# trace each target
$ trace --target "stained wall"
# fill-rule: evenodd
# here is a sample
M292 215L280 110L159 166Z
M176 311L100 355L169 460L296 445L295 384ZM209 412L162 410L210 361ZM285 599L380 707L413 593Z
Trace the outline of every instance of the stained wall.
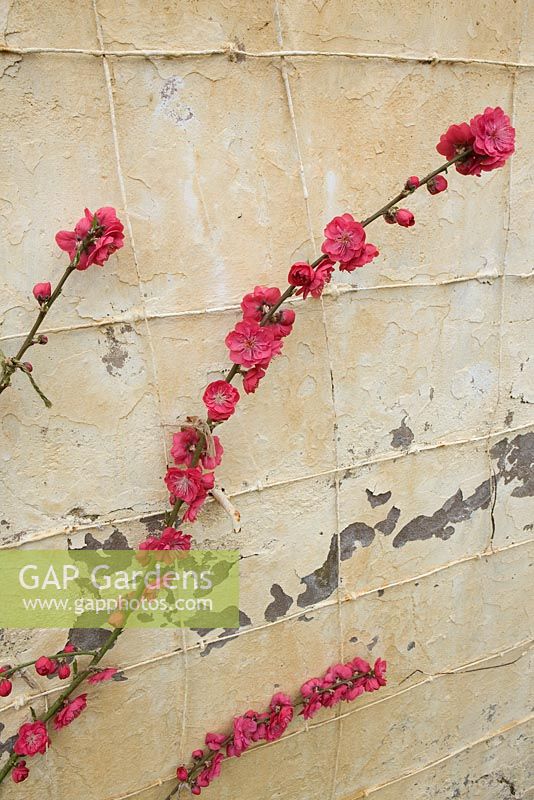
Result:
M294 0L151 2L15 0L1 4L2 181L1 185L2 350L12 353L34 318L33 282L58 278L66 261L53 242L54 231L73 224L86 206L115 205L127 228L126 246L104 266L73 275L46 322L50 343L31 352L36 375L54 405L46 410L20 375L1 399L1 548L132 547L158 526L167 502L162 479L178 417L202 412L202 388L228 366L223 337L237 319L240 296L257 284L284 285L288 264L317 255L325 222L348 209L361 218L373 212L412 174L423 174L439 163L434 147L443 129L492 105L503 105L517 128L518 152L506 168L477 179L451 174L449 192L434 198L418 192L410 202L418 223L409 231L377 222L368 229L382 256L351 276L337 274L323 300L296 304L296 327L257 393L243 398L237 414L220 430L226 457L217 475L243 518L239 534L218 504L208 505L193 532L198 545L236 547L242 552L239 631L130 632L122 636L105 663L123 666L128 680L89 691L90 710L59 736L22 788L6 784L3 797L164 800L177 764L212 730L226 727L234 714L266 704L276 686L295 693L302 680L354 655L387 658L390 678L387 690L293 727L291 735L231 762L205 797L301 800L421 800L534 798L528 663L532 631L532 580L534 417L532 286L534 44L528 0L454 3ZM41 712L54 697L53 684L30 675L0 707L0 750L28 714L27 702ZM2 660L13 662L64 646L68 631L12 632L1 633ZM100 641L99 633L76 633L73 640L90 648Z

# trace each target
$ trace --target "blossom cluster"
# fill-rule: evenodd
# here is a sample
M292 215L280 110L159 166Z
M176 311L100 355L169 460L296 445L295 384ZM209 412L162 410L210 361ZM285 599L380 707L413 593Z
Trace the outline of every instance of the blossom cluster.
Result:
M331 708L341 702L351 702L365 692L373 692L386 685L386 662L378 657L373 667L365 660L358 657L344 664L333 664L321 678L311 678L301 686L299 697L294 702L289 695L279 692L273 695L265 713L250 710L234 718L231 732L227 734L210 732L205 735L205 748L194 750L192 754L193 763L189 769L184 765L179 766L176 773L178 781L188 785L193 795L198 795L221 774L223 761L228 758L239 757L255 743L262 741L272 742L281 738L297 712L305 719L310 719L322 708Z
M43 755L51 743L47 726L48 719L35 719L31 722L24 723L19 729L13 745L13 753L18 759L11 772L12 779L16 784L28 779L29 771L26 759L39 754ZM56 676L63 681L71 676L71 665L77 654L75 646L68 642L64 649L52 657L44 655L23 666L33 665L36 673L41 676L51 677ZM83 693L70 700L65 699L53 715L53 726L56 731L68 726L87 708L87 694ZM0 697L6 697L11 694L13 686L11 677L22 668L5 665L0 668ZM93 669L87 678L87 682L92 685L116 678L119 674L117 668Z

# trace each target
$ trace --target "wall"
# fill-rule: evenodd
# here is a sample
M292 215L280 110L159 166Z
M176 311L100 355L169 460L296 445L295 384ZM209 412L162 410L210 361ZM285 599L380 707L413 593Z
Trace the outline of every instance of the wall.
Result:
M293 728L290 736L232 762L205 797L344 800L366 796L377 800L534 797L528 760L531 713L527 700L531 545L534 441L531 306L534 53L526 0L436 4L299 0L148 2L14 0L3 3L2 113L2 348L11 353L35 314L30 288L36 280L57 279L66 261L53 242L54 231L73 224L84 208L114 203L127 226L127 245L103 267L74 275L48 320L50 344L31 353L36 375L55 405L47 411L20 375L2 402L2 547L132 546L157 526L166 501L162 478L172 431L183 413L201 413L201 389L228 363L223 338L236 319L240 297L255 284L284 285L289 263L316 254L327 219L347 209L362 217L375 210L411 174L422 174L439 163L433 146L447 126L498 103L513 115L519 150L507 168L478 179L451 174L449 192L433 199L421 191L410 204L418 223L409 231L377 222L368 232L382 252L377 262L353 275L339 276L324 300L297 306L296 329L256 395L244 398L235 417L220 430L227 453L219 477L243 516L239 535L219 506L209 505L194 531L198 544L241 548L241 629L206 633L132 632L122 637L106 663L125 665L128 680L90 692L90 709L35 763L25 787L5 786L5 798L164 799L177 763L234 714L266 703L276 685L290 691L337 659L381 655L390 663L387 690ZM16 660L65 645L67 632L2 633L2 660ZM0 741L5 741L29 713L3 700ZM52 697L47 680L28 675L25 689L38 713Z

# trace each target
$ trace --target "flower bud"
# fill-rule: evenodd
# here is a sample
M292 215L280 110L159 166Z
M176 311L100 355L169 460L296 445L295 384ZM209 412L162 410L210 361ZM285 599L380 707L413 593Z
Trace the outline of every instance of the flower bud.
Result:
M76 651L76 647L72 644L71 643L67 643L63 649L63 652L66 653L72 653Z
M23 362L22 365L24 371L31 373L33 370L33 365L29 362Z
M29 774L29 770L26 765L26 760L20 760L14 767L12 771L12 780L16 783L20 783L27 779Z
M12 690L12 682L8 679L2 679L0 682L0 697L8 697Z
M41 345L46 345L48 342L48 338L46 335L42 334L37 337L37 343Z
M40 305L46 302L50 298L51 294L51 283L47 282L42 283L37 283L33 288L33 294L35 298Z
M38 674L42 676L52 675L56 670L58 664L45 656L41 656L35 663L35 669Z
M71 669L69 665L65 663L61 663L58 669L58 677L62 680L69 678L71 674Z
M197 749L192 752L192 758L196 760L199 759L201 759L203 756L204 755L203 750L199 749Z
M185 766L180 766L177 770L177 779L182 782L187 781L188 777L188 772Z
M191 792L194 795L199 795L201 794L201 790L199 786L196 785L192 787Z
M412 176L406 181L405 185L405 189L409 191L413 191L419 187L420 183L419 178L416 176Z
M430 194L434 195L446 190L448 186L448 183L444 176L440 175L437 175L427 183L427 189Z
M412 227L415 223L415 219L413 214L408 209L402 208L395 211L395 219L396 223L403 227Z

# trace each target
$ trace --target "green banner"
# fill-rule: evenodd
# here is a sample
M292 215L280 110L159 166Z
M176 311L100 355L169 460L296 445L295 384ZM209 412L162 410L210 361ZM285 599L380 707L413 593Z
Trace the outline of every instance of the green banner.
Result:
M128 627L135 628L163 628L184 627L209 629L239 627L239 552L226 550L202 551L175 551L89 550L0 550L0 628L19 629Z

